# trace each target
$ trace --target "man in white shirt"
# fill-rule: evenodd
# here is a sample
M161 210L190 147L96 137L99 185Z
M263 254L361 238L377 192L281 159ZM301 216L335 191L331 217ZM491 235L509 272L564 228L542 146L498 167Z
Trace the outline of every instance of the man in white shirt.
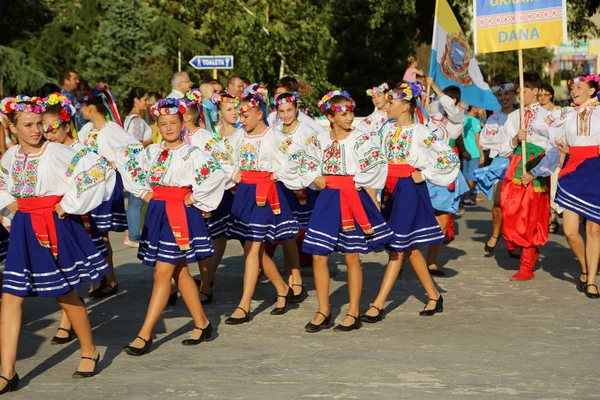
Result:
M191 90L192 86L192 82L189 76L186 72L176 72L172 77L171 81L172 87L172 91L166 98L171 98L178 99L183 98L185 93Z
M233 76L229 79L227 87L227 93L235 97L240 97L244 88L244 83L240 76Z

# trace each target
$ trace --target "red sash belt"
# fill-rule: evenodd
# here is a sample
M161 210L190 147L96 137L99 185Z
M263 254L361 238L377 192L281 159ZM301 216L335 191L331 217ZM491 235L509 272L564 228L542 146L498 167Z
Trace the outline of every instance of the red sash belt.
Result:
M271 173L264 171L241 171L241 182L247 184L256 184L256 204L260 207L266 206L267 199L272 210L275 215L279 215L281 212L277 189L275 183L271 178Z
M41 246L45 247L50 249L55 259L58 255L58 241L55 222L54 218L55 206L62 200L62 196L43 196L45 197L17 198L18 207L18 211L30 214L33 230Z
M599 148L596 144L596 146L569 146L569 159L565 166L561 170L559 174L559 179L565 175L575 171L579 165L583 163L587 159L599 157Z
M344 232L353 231L356 229L354 219L355 219L365 234L373 234L373 229L367 217L358 192L355 186L354 180L354 176L335 176L331 175L325 177L327 187L333 189L338 189L340 192L340 204L342 224L342 228Z
M184 198L193 191L188 187L153 186L153 200L164 201L166 205L167 218L177 244L181 250L190 250L190 241L188 227L188 223L185 209Z
M406 178L411 177L412 173L417 170L408 164L388 164L388 176L386 180L385 187L383 193L383 205L387 204L387 201L393 192L399 178Z
M461 157L460 156L458 147L455 145L450 147L452 148L452 149L456 155L459 159L460 161ZM448 186L448 190L451 192L454 192L455 190L455 182L453 182Z

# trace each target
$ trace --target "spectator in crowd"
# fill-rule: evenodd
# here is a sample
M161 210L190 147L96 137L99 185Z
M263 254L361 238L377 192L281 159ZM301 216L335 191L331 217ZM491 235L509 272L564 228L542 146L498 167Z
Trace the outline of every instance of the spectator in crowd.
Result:
M189 91L192 87L192 82L189 76L186 72L176 72L172 77L171 81L172 89L171 93L166 98L171 98L178 99L183 98L185 93Z
M403 80L407 82L415 82L417 79L417 75L425 76L423 75L425 75L423 71L417 68L418 66L418 61L415 57L411 56L410 56L407 61L408 61L408 66L404 73Z
M548 84L544 83L541 87L540 91L538 95L538 100L543 107L549 111L553 111L559 107L554 104L554 90L552 86Z
M484 163L484 154L479 142L479 138L482 127L481 120L477 117L482 110L476 107L471 106L464 120L464 141L465 150L461 164L462 171L469 187L469 192L464 197L463 203L465 207L471 207L476 206L475 191L476 179L473 174L475 170Z
M84 118L81 112L81 106L77 98L76 94L76 90L80 82L78 75L73 69L67 68L60 73L59 79L59 83L61 86L60 92L70 100L72 104L76 109L76 113L74 117L74 120L76 128L79 131L83 125L87 122Z
M240 97L242 93L244 87L244 83L240 77L238 76L233 76L229 79L227 89L227 93L234 97Z
M244 77L240 77L241 80L243 84L242 91L252 84L252 83L248 78Z

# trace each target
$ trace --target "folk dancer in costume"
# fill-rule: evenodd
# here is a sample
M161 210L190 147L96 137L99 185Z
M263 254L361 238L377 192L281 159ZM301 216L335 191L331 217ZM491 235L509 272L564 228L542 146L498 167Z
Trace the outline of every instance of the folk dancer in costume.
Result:
M431 85L439 100L434 102L429 106L429 115L431 119L427 126L448 144L458 157L458 149L455 142L463 133L464 125L464 103L460 103L461 93L459 88L455 86L450 86L441 91L432 78L428 76L426 84ZM461 171L453 183L447 187L439 187L427 181L427 185L438 222L448 241L453 240L454 236L454 226L453 215L458 212L462 196L470 190ZM438 276L445 276L444 272L439 270L436 262L438 253L441 248L441 244L430 245L427 258L428 267L431 274Z
M42 141L42 99L19 96L15 98L5 98L0 105L0 110L10 117L10 130L18 136L20 144L13 147L2 157L0 172L0 210L5 215L13 213L11 235L4 274L0 330L1 342L0 349L1 357L0 394L16 390L19 383L19 377L15 370L19 334L21 329L23 299L27 296L55 297L68 316L79 339L82 357L74 378L86 378L94 375L100 354L93 342L91 328L85 307L76 294L77 288L85 281L99 282L109 270L109 266L86 232L79 217L100 204L105 194L106 184L114 180L114 172L103 159L93 155L82 155L72 148L59 144Z
M302 302L306 294L302 281L299 266L312 266L312 255L304 253L298 254L301 250L304 237L317 196L317 192L309 187L293 191L283 187L289 205L300 226L300 234L295 240L288 240L283 243L285 264L289 272L288 283L294 291L294 302ZM280 93L275 97L273 102L278 113L280 124L277 128L293 141L301 146L305 147L317 133L312 126L298 120L299 93L295 93Z
M72 148L78 152L77 157L84 155L88 152L83 145L71 137L72 132L70 122L75 113L75 109L67 97L59 93L54 93L43 99L42 106L42 112L43 134L45 139L50 142L55 143L62 144ZM108 250L105 245L102 236L90 214L81 215L83 225L102 256L106 258L109 254ZM60 324L56 334L51 340L51 344L66 344L73 340L77 337L68 318L67 314L63 310ZM114 188L114 179L110 185L106 185L106 189L103 201L108 200L110 197Z
M492 213L493 231L485 246L485 252L492 253L495 249L501 233L502 215L500 204L500 196L503 180L513 152L510 147L506 146L507 138L504 129L504 125L510 113L514 111L515 88L513 83L506 83L501 85L492 87L492 90L495 94L502 108L501 110L491 115L487 120L480 134L480 143L483 148L490 150L490 156L493 160L490 166L477 169L474 173L477 183L477 189L486 195L488 199L493 200ZM519 257L514 248L509 247L509 254L513 257Z
M279 79L275 84L275 95L278 95L282 93L289 93L300 92L299 87L299 83L294 77L286 76ZM298 111L297 119L309 126L317 132L326 132L327 130L313 118L301 111ZM267 119L269 126L277 126L281 124L278 113L277 113L276 109L269 114Z
M502 223L503 227L502 231L503 237L508 246L522 247L519 271L509 279L514 280L533 280L535 264L539 254L539 247L546 243L548 236L548 227L550 215L549 192L549 177L556 168L559 161L558 151L552 144L549 138L548 126L544 121L550 113L539 104L537 97L541 82L539 74L535 72L524 73L524 93L525 125L521 126L520 110L516 110L509 115L504 126L507 137L507 145L514 150L503 183L501 195ZM522 160L522 140L526 140L527 173L523 173ZM545 159L544 163L539 162Z
M385 82L380 85L367 90L366 92L368 96L372 98L372 101L375 108L373 112L359 123L357 127L360 130L367 133L371 136L376 136L381 128L388 119L386 109L388 106L387 93L389 90L389 85Z
M244 242L245 265L243 294L240 302L230 317L224 321L228 324L241 324L251 321L251 302L259 274L260 265L275 288L277 293L276 307L271 310L272 315L285 314L294 298L294 292L282 278L274 262L266 253L264 249L265 242L283 241L295 238L298 234L298 223L294 217L283 190L283 185L293 190L301 189L302 185L298 170L303 149L278 130L267 125L267 89L263 86L254 84L245 89L250 89L249 94L241 99L238 110L243 129L238 131L228 139L228 146L232 150L229 174L238 185L231 209L229 236Z
M394 234L392 241L387 246L390 251L388 263L378 295L368 311L362 317L363 322L374 323L383 320L385 303L401 270L403 258L406 255L427 293L429 300L420 315L432 315L443 311L443 298L437 290L428 270L426 260L418 247L444 242L445 237L435 217L434 211L425 181L430 181L439 186L449 185L454 181L459 171L460 162L452 149L440 138L423 125L412 121L422 89L421 83L415 82L410 84L404 83L387 94L389 103L388 114L392 119L383 126L379 133L383 153L388 163L388 175L385 185L382 208L383 215Z
M132 153L137 153L143 150L143 145L121 127L117 109L110 92L105 86L99 85L91 90L80 101L84 118L90 120L92 124L86 124L79 133L79 139L88 150L103 157L117 169L116 184L111 198L92 211L92 215L102 235L109 252L107 259L111 269L100 286L94 286L90 288L90 297L107 297L116 294L118 290L118 284L115 277L112 256L112 249L109 238L109 231L122 232L127 229L127 222L124 203L124 187L131 193L136 190L134 184L127 180L123 181L122 177L127 172L124 163ZM107 114L111 117L110 121L106 118Z
M331 312L329 299L330 277L328 266L328 257L333 251L343 252L348 271L349 306L345 317L334 330L349 331L362 327L359 307L362 288L362 273L359 255L383 249L393 238L393 234L376 204L377 190L383 189L387 175L387 163L380 148L367 133L352 128L355 104L347 91L331 91L320 100L319 107L326 116L332 127L330 132L318 134L306 148L302 168L302 176L306 184L321 191L314 206L302 250L313 255L313 264L318 303L318 311L305 328L307 332L317 332L328 327L331 321Z
M143 264L154 267L154 285L145 320L135 340L122 350L130 355L140 356L150 351L153 330L167 304L170 294L172 278L174 279L194 322L194 328L189 339L182 341L184 346L197 345L212 337L212 327L203 310L197 287L187 265L214 255L210 238L203 219L202 211L211 211L217 207L223 196L226 178L218 163L209 154L198 148L184 143L181 138L183 116L187 107L182 99L161 100L151 108L151 112L156 118L164 141L160 144L152 144L139 154L132 154L128 163L130 179L142 187L140 196L149 204L139 248L138 257Z
M557 204L563 208L563 228L569 244L581 264L581 271L577 286L578 290L585 293L589 298L599 298L596 277L600 255L600 197L598 181L600 170L599 148L600 144L600 105L597 98L600 75L590 75L569 80L571 95L576 107L568 107L554 111L546 120L550 127L550 135L562 151L569 155L559 175L556 199ZM579 232L581 217L586 220L586 244Z

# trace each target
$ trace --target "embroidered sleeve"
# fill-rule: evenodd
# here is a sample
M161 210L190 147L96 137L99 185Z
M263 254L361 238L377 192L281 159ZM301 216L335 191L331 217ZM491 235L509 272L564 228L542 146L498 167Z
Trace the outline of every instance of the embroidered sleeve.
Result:
M566 120L568 115L569 109L565 107L556 110L547 115L545 119L545 123L550 126L554 127L558 127L563 125Z
M95 187L106 180L107 172L112 169L105 159L101 158L99 161L90 168L81 172L77 174L74 179L77 191L77 197L81 198L82 194L87 191Z
M124 159L126 160L124 165L130 181L131 181L135 184L139 184L141 185L145 184L146 174L143 168L141 159L144 154L142 154L144 149L141 144L129 144L124 151Z
M195 179L195 184L198 186L208 179L215 171L220 171L221 167L216 161L213 157L211 157L208 159L197 168L196 168L194 173Z
M433 133L423 126L419 126L415 131L415 135L414 140L416 140L420 148L416 150L422 153L422 164L427 166L420 170L424 178L434 185L447 187L455 180L460 168L460 163L458 158L450 146L440 139Z
M196 207L204 211L211 211L217 208L222 198L225 188L227 177L215 159L207 153L203 151L195 151L192 155L192 168L194 168L192 191L192 199Z
M4 155L0 161L0 214L4 216L10 216L11 213L5 207L12 203L16 200L10 193L10 176L9 172L6 167L5 164L10 167L8 164L12 158L11 156L15 152L10 149Z
M385 184L387 176L387 168L388 164L383 155L381 148L367 135L360 134L355 143L354 148L358 156L359 167L354 179L355 183L358 187L377 189L382 189Z

